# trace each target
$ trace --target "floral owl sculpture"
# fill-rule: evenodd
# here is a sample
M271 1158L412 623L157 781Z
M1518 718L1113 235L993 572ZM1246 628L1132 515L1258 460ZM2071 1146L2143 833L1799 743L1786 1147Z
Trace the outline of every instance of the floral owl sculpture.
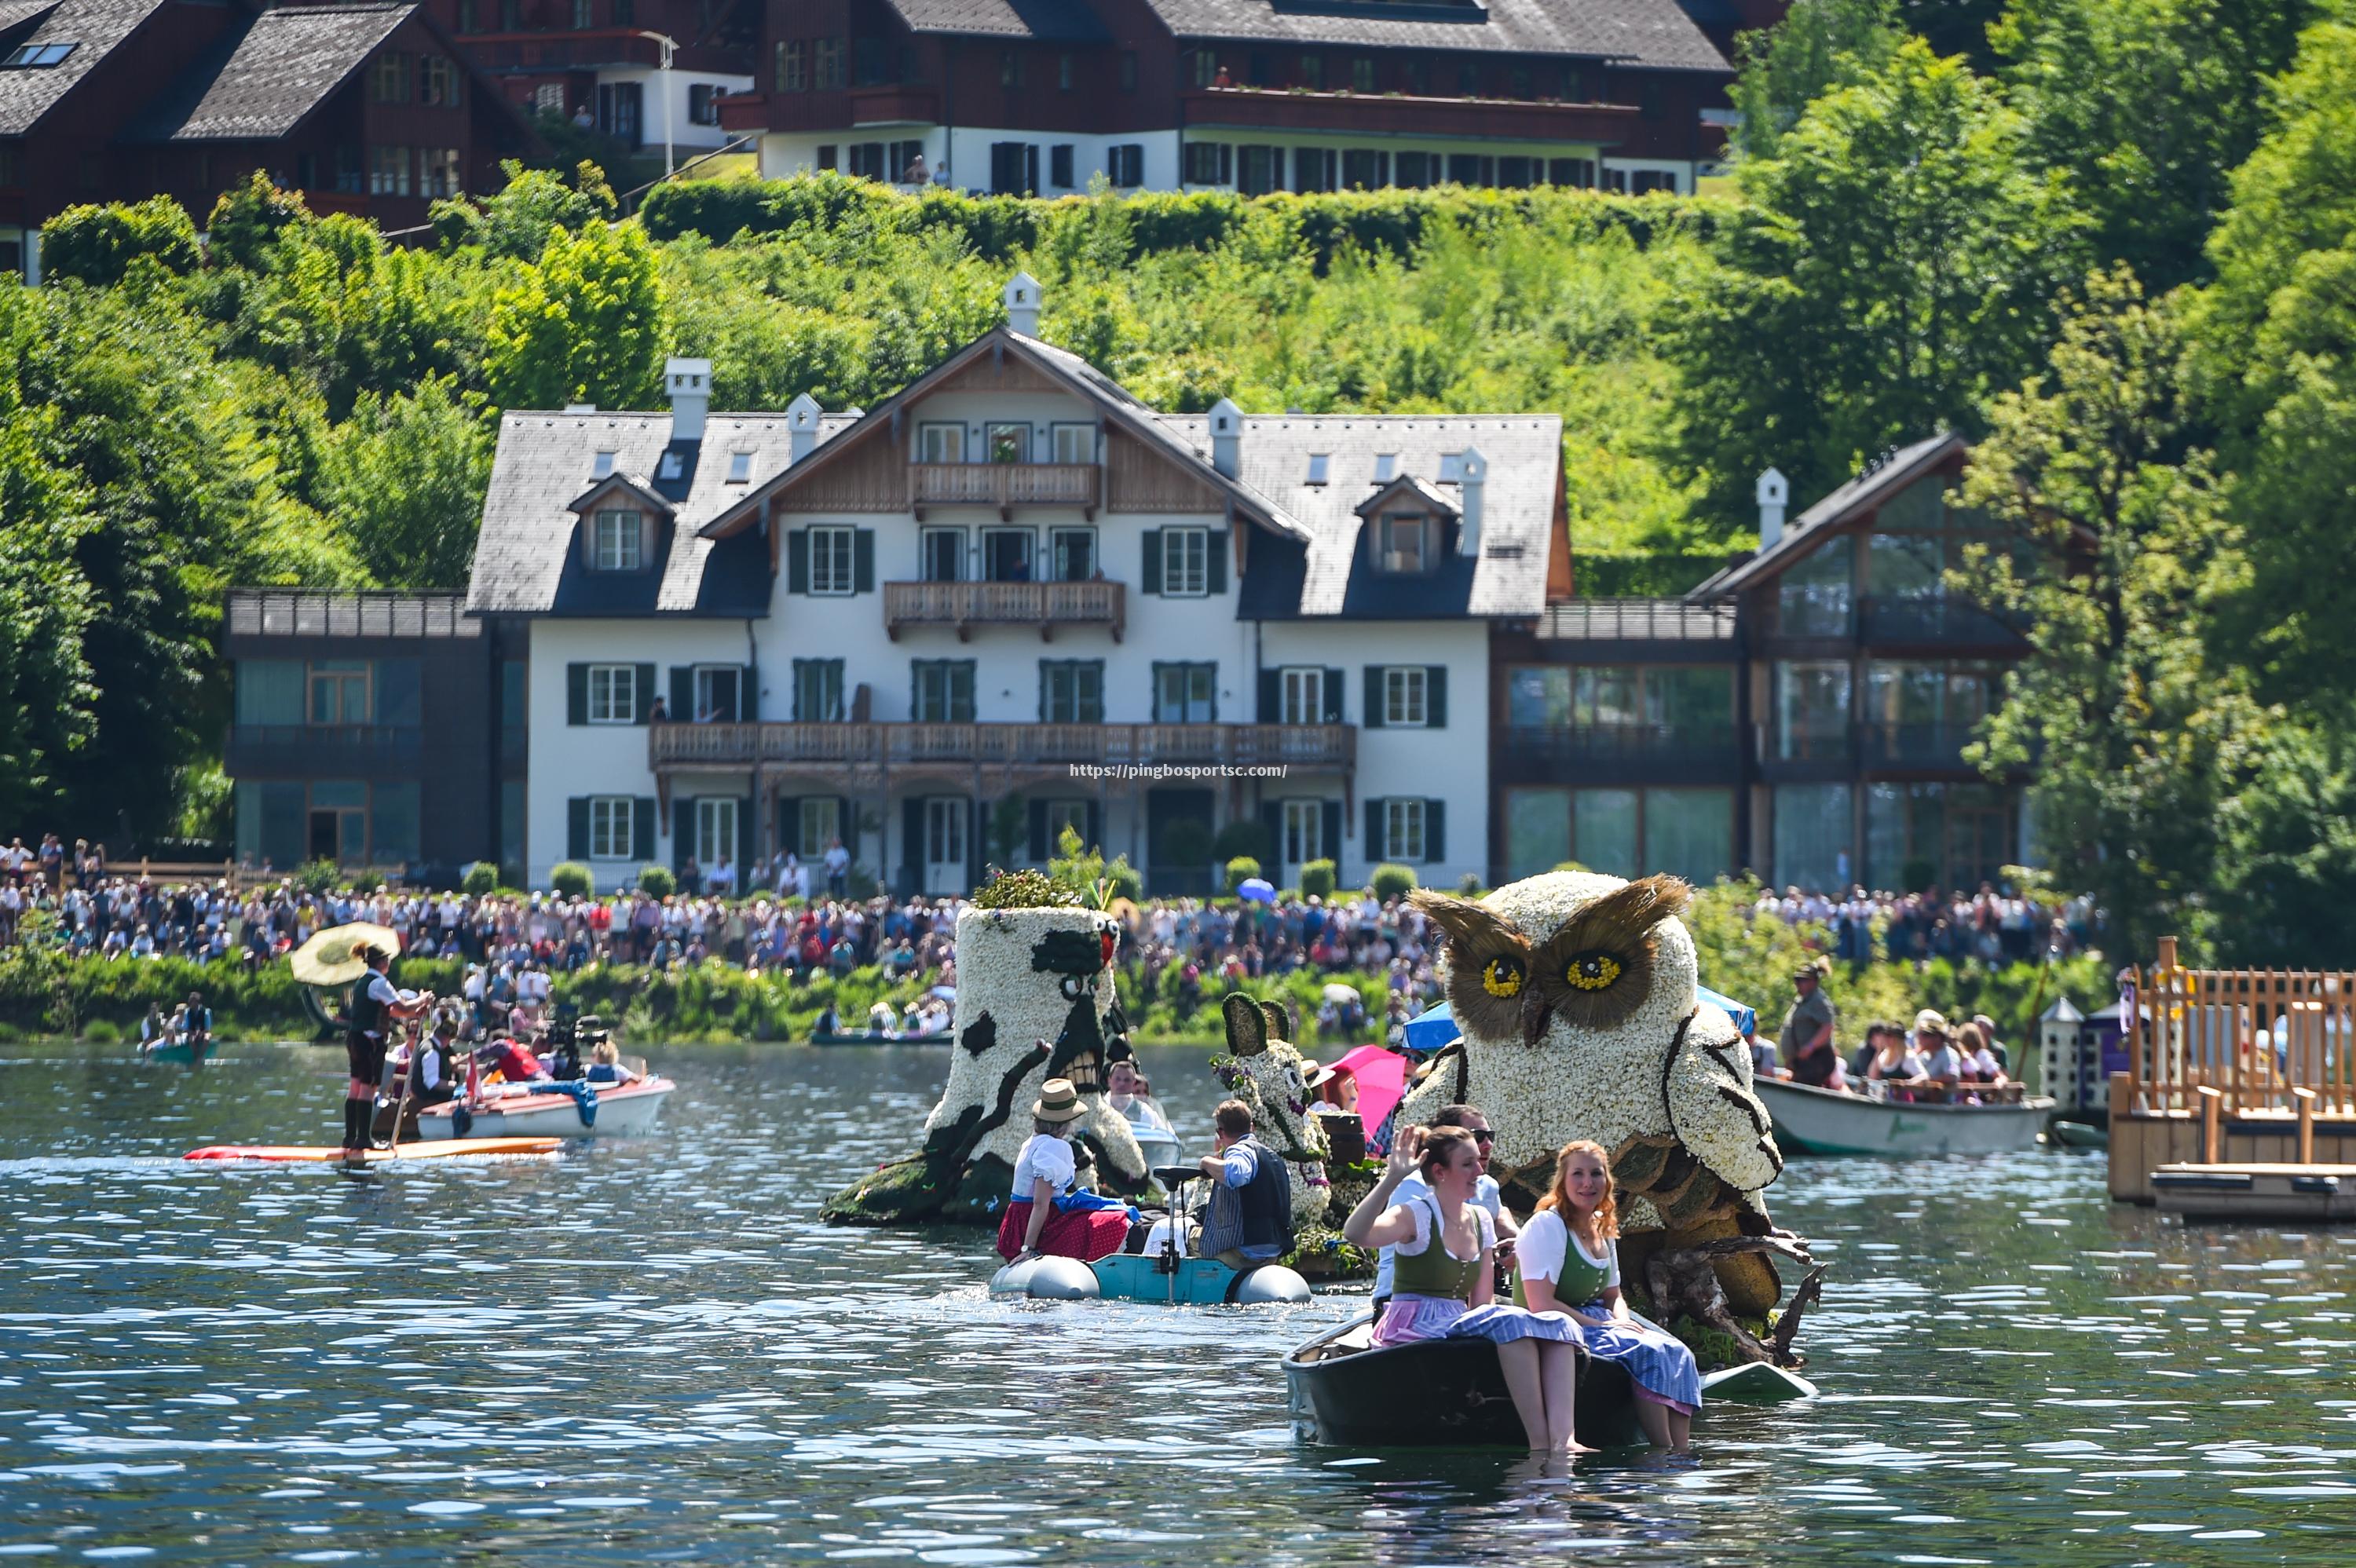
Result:
M1680 1312L1732 1335L1742 1355L1787 1361L1788 1331L1771 1353L1755 1334L1783 1292L1769 1253L1808 1262L1804 1243L1772 1226L1762 1194L1783 1166L1766 1110L1753 1092L1751 1055L1725 1011L1698 1004L1697 951L1682 919L1691 891L1680 879L1658 875L1632 881L1583 872L1553 872L1505 885L1479 901L1419 892L1414 901L1445 933L1443 986L1463 1040L1445 1051L1403 1104L1400 1124L1421 1123L1452 1102L1477 1104L1496 1132L1491 1168L1525 1208L1547 1186L1558 1149L1573 1139L1592 1139L1609 1150L1620 1190L1622 1273L1663 1323Z
M1226 1092L1252 1110L1256 1135L1288 1162L1294 1225L1312 1226L1325 1217L1331 1197L1325 1165L1331 1148L1320 1117L1311 1115L1306 1067L1292 1038L1298 1031L1294 1015L1274 1002L1257 1003L1242 993L1230 993L1221 1005L1228 1053L1214 1059L1211 1068Z
M945 1218L992 1223L1008 1198L1014 1159L1033 1129L1029 1107L1048 1077L1071 1078L1087 1107L1076 1131L1082 1183L1125 1196L1140 1195L1152 1187L1146 1163L1125 1118L1103 1103L1107 1050L1128 1028L1116 997L1112 962L1122 931L1113 916L1064 903L986 908L979 901L961 912L956 928L958 989L949 1072L941 1098L926 1119L922 1149L872 1174L830 1200L821 1213L835 1223L891 1224Z

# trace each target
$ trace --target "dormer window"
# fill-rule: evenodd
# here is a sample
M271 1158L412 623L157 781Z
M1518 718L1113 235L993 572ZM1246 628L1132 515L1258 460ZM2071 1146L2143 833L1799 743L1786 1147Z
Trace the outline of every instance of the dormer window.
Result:
M593 480L603 479L614 473L617 453L615 450L601 450L594 454L591 477Z
M680 453L673 451L665 453L659 462L658 469L658 478L665 480L675 480L680 477L683 472L683 458Z
M731 453L726 482L730 484L741 484L749 482L753 454L749 452L741 452Z
M1461 483L1462 476L1462 452L1442 453L1437 480L1441 483Z
M1309 453L1306 485L1322 486L1328 483L1330 462L1330 453Z
M1378 519L1376 568L1385 573L1419 574L1427 571L1429 523L1424 515L1413 513L1386 513Z
M593 520L592 569L603 572L628 572L641 570L643 559L643 530L640 512L619 508L597 510Z
M1385 485L1397 477L1397 453L1381 453L1376 454L1373 479L1374 483Z
M27 43L20 46L7 56L0 64L9 68L45 68L56 66L63 62L78 45L73 41Z

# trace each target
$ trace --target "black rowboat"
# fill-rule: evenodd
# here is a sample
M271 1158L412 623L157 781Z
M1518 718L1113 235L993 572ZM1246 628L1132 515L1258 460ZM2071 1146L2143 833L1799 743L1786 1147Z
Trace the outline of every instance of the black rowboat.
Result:
M929 1033L891 1035L863 1032L813 1032L809 1042L817 1046L886 1045L895 1046L945 1046L951 1043L952 1035L946 1031Z
M1509 1447L1519 1451L1527 1445L1492 1342L1475 1339L1430 1340L1380 1349L1371 1347L1371 1313L1309 1339L1288 1355L1283 1364L1295 1436L1312 1444L1355 1447ZM1576 1437L1591 1447L1628 1445L1644 1441L1635 1419L1633 1389L1624 1368L1593 1360L1579 1350Z

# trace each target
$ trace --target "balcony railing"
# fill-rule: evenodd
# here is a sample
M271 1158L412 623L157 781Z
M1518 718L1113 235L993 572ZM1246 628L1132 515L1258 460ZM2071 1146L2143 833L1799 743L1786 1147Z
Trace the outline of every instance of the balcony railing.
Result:
M910 465L910 498L916 509L927 505L973 505L996 507L1003 518L1018 505L1076 506L1091 516L1099 501L1099 470L1094 464L917 464Z
M465 614L465 595L451 593L377 592L348 593L239 589L227 594L227 630L232 636L479 637L482 623Z
M294 775L299 776L362 775L374 773L414 773L421 763L423 732L419 726L265 725L240 724L230 729L225 750L225 769L232 776Z
M1586 141L1620 145L1642 132L1641 111L1633 105L1419 96L1407 94L1209 86L1182 92L1183 123L1194 128L1262 128L1296 131L1414 133L1441 136L1480 136L1558 143Z
M1976 726L1972 723L1869 721L1859 727L1859 752L1861 761L1868 765L1892 765L1961 769L1965 765L1960 752L1974 738Z
M1102 581L1026 582L971 581L890 581L884 585L886 635L895 639L905 626L946 626L954 628L961 641L974 625L1036 625L1044 640L1050 640L1056 625L1104 626L1119 643L1125 628L1125 587L1119 582Z
M1055 767L1068 764L1173 764L1349 769L1355 763L1355 731L1341 725L857 722L759 722L649 725L649 763L657 768L738 767L764 764L799 764L850 769L940 764Z
M1976 604L1961 599L1869 597L1862 602L1862 633L1866 644L1931 645L2019 646L2025 643L2020 632L2005 619Z
M1528 768L1563 770L1605 766L1663 768L1738 764L1740 756L1735 728L1729 724L1611 723L1508 729L1505 738L1505 761Z

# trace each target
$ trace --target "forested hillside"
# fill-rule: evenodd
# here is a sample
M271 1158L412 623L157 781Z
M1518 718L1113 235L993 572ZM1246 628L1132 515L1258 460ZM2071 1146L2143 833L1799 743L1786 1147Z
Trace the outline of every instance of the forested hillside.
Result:
M499 409L656 405L667 353L712 357L718 407L864 406L999 318L998 288L1017 265L1046 284L1043 331L1166 408L1551 411L1565 415L1571 532L1591 588L1674 586L1688 557L1747 542L1751 477L1772 462L1811 499L1884 447L1947 424L1982 442L1976 496L2032 547L1965 571L1975 590L2040 613L2040 652L1990 737L1991 757L2040 755L2040 809L2064 881L2094 889L2137 937L2164 925L2273 955L2349 951L2351 891L2350 618L2335 602L2356 500L2356 0L1800 0L1776 35L1750 39L1727 188L1701 198L1452 190L1265 197L910 198L848 179L669 186L620 222L600 181L525 172L491 200L442 204L431 244L404 250L347 218L316 219L259 180L197 222L167 204L70 212L47 231L49 286L0 288L0 832L63 820L123 840L220 827L218 592L230 582L443 587L462 582ZM2065 538L2092 570L2062 574Z

